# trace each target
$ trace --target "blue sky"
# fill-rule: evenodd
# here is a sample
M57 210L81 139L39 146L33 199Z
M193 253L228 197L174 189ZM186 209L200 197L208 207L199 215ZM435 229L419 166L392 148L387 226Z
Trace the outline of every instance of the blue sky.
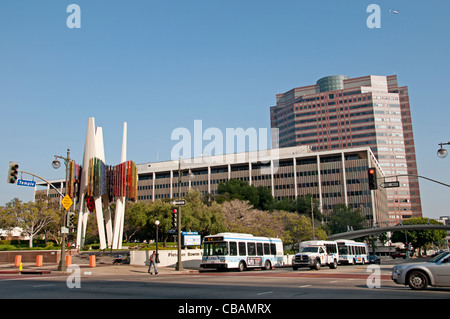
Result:
M450 158L440 160L436 155L439 142L450 142L448 123L450 115L447 99L450 82L449 43L448 39L450 3L446 1L373 1L209 0L179 0L87 1L79 0L25 1L1 1L0 6L0 107L2 112L0 130L0 168L0 206L16 197L25 201L32 200L32 189L5 183L9 160L20 162L20 169L33 172L48 179L64 178L64 169L54 170L50 165L54 154L64 155L69 146L72 158L81 164L88 117L95 117L96 125L103 127L106 162L113 166L120 161L122 122L128 122L128 158L138 163L170 159L170 151L177 142L171 140L171 132L180 126L193 130L194 120L202 120L203 128L216 127L225 132L225 128L270 128L269 107L275 104L275 95L299 86L314 84L322 76L342 74L352 77L368 75L398 75L399 84L409 86L419 174L450 184ZM448 197L450 189L424 180L420 181L424 217L449 216ZM68 29L66 7L73 2L81 7L81 29ZM381 29L368 29L366 7L373 2L381 7Z

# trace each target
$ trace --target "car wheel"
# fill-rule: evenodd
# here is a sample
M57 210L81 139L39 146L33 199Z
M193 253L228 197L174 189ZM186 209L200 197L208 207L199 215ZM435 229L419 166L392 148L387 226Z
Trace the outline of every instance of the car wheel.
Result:
M409 274L408 279L408 284L411 289L417 290L421 290L425 289L428 285L428 279L426 275L423 272L419 271L413 271Z
M338 265L337 261L335 259L333 262L329 264L329 268L332 269L337 269Z
M314 265L309 268L311 269L320 270L321 264L319 260L315 260Z

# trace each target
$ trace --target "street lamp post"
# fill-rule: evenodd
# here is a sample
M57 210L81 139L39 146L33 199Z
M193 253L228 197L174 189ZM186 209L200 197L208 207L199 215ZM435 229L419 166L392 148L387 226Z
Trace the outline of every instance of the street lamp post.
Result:
M444 147L443 149L443 145L450 145L450 142L446 142L448 143L441 143L437 144L440 145L440 148L437 152L437 156L440 158L445 158L448 154L447 150Z
M66 157L55 155L54 154L55 159L52 163L52 167L57 170L61 165L59 160L57 159L59 158L64 160L66 168L66 175L65 190L66 196L68 193L69 169L69 164L71 160L70 157L70 148L68 148ZM66 271L67 268L65 258L65 251L66 233L62 231L62 227L61 229L62 234L61 251L61 257L60 262L58 268L59 271ZM63 215L63 227L65 227L67 218L67 210L64 210Z
M159 220L157 220L155 221L156 229L156 258L155 263L159 263L161 261L159 261L158 244L158 228L160 227L158 227L160 223Z

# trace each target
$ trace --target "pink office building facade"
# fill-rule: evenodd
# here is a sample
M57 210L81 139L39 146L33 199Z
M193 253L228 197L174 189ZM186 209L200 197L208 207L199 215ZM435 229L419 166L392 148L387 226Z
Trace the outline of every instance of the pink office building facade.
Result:
M384 176L378 176L378 184L387 181L399 181L399 187L387 188L388 209L390 224L395 224L402 220L414 217L422 217L422 212L418 178L410 175L417 175L417 168L409 99L407 86L398 87L397 75L387 76L376 76L372 75L355 78L339 75L320 78L315 85L298 87L276 96L276 106L270 107L271 127L279 130L278 142L280 147L307 145L314 151L326 151L366 146L370 147L384 172ZM388 176L409 175L397 177Z

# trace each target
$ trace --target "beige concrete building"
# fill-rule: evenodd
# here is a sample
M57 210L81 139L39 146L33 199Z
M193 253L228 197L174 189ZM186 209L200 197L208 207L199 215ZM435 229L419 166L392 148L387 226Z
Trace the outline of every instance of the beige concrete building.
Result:
M205 194L217 195L218 184L233 178L243 180L256 187L261 186L269 188L274 198L279 199L286 197L294 199L300 196L310 194L319 201L319 205L324 215L330 214L335 204L344 204L354 208L359 208L366 219L366 227L371 227L375 224L380 226L387 225L389 220L388 215L386 190L380 187L376 190L370 191L368 185L368 167L375 167L380 181L382 181L384 174L378 162L369 147L364 147L348 149L316 152L305 146L298 146L278 149L213 156L175 161L167 161L141 164L137 164L138 178L138 201L149 201L178 198L178 171L181 169L180 198L184 197L190 188ZM37 183L36 194L48 195L52 200L59 200L60 196L51 188L44 183ZM51 182L64 194L64 180L59 180Z
M386 190L380 187L373 191L369 190L367 169L375 166L379 180L383 180L383 172L371 150L367 147L340 150L313 152L309 147L299 146L258 152L250 152L219 156L212 156L185 160L138 164L138 200L149 201L161 199L178 198L178 169L181 168L180 198L184 197L189 189L195 189L204 194L216 195L219 184L233 178L243 180L256 187L263 186L270 189L274 198L279 199L286 197L294 199L300 196L310 194L319 201L322 211L325 215L331 212L335 204L343 204L359 209L366 218L368 227L372 227L375 223L379 225L386 225L389 220L388 216Z

